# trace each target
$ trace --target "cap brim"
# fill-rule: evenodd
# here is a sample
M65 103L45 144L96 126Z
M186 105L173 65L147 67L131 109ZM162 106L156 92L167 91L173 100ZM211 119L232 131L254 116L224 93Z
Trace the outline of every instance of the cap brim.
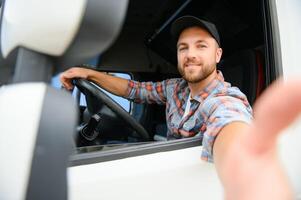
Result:
M198 26L203 28L207 30L217 42L220 46L219 36L218 33L213 33L217 31L214 24L213 24L197 18L193 16L184 16L179 18L175 21L174 21L171 27L171 34L172 36L175 40L176 41L178 40L179 36L183 30L189 27ZM215 29L214 31L211 29Z

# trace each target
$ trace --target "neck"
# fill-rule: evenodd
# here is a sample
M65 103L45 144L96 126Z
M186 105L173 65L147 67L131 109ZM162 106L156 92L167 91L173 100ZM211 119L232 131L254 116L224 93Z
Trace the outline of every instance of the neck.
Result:
M195 83L188 83L189 88L191 93L191 97L193 97L200 93L211 81L215 79L217 75L217 71L215 69L207 78L199 82Z

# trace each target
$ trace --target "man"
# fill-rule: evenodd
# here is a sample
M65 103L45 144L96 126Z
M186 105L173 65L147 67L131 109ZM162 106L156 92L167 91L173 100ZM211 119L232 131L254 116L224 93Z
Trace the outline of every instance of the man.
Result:
M243 185L239 195L235 189L240 187L234 183L242 183L247 184L248 180L230 180L229 175L234 164L250 156L249 149L243 157L233 156L239 147L247 148L241 144L241 140L245 141L246 135L252 135L250 125L252 118L252 110L245 95L237 88L224 81L222 73L216 70L216 64L220 61L222 54L220 39L215 25L207 21L202 20L192 16L183 16L175 21L172 25L171 30L172 35L177 42L177 47L178 69L182 77L181 79L171 79L160 82L142 82L130 81L88 69L78 68L72 68L62 73L60 79L64 87L68 89L74 88L71 82L72 78L83 78L94 82L110 92L137 102L157 103L166 105L166 117L168 129L167 135L169 139L174 139L199 135L203 135L203 144L202 159L215 163L220 178L225 187L227 196L232 199L241 199L242 195L246 195L245 190L248 185ZM283 198L289 198L291 193L289 189L282 194L277 196ZM282 175L281 169L276 169L277 173L281 175L280 180L286 180L286 177ZM248 173L248 169L244 171L239 171L243 177L244 173ZM289 185L284 181L283 186ZM249 159L245 162L250 164Z

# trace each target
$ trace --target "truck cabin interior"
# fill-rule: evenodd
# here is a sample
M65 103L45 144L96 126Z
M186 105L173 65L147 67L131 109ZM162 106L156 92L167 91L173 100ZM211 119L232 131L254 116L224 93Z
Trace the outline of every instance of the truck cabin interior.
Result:
M180 77L177 70L176 49L175 43L170 34L170 25L177 18L184 15L191 15L206 19L212 22L216 25L221 37L221 46L223 50L222 60L218 65L218 70L222 71L226 81L239 88L246 94L251 105L253 105L256 99L266 86L266 78L268 72L266 58L266 50L263 19L263 3L260 1L249 0L245 1L231 0L215 0L211 1L185 0L176 1L170 0L157 0L144 2L137 0L130 0L128 10L124 24L120 34L114 44L98 58L97 71L128 73L133 80L144 81L160 81L169 78ZM165 106L161 106L153 104L141 104L131 103L130 115L144 127L148 134L148 139L146 140L141 137L131 129L125 121L105 106L102 108L98 107L101 111L101 139L92 141L80 140L78 146L102 144L108 142L132 141L136 142L147 141L165 140L166 133L165 112ZM92 98L87 98L88 105L98 105L97 101ZM83 110L81 119L85 118Z

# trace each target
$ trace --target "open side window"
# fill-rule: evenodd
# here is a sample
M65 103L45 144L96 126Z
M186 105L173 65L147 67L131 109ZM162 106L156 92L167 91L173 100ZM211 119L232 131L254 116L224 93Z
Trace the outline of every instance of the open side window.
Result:
M121 33L119 38L113 48L109 49L102 58L104 63L108 64L105 68L99 67L102 70L109 71L110 63L116 66L113 71L119 70L126 72L133 72L138 81L154 81L161 80L162 77L177 76L179 74L172 74L167 68L165 64L169 63L168 67L173 66L176 70L176 63L174 62L175 54L172 50L173 44L168 37L171 20L185 14L190 14L205 18L212 21L216 24L222 39L222 46L224 53L222 60L218 68L224 73L225 80L238 87L246 94L252 105L266 86L266 49L265 30L262 25L265 23L262 12L262 8L263 4L259 1L252 1L242 2L234 0L225 0L217 1L207 2L208 6L202 8L202 10L196 10L198 1L186 1L175 10L175 6L164 14L164 16L157 16L149 28L148 25L152 20L147 18L147 23L142 23L146 18L137 18L137 12L147 12L142 10L130 10L135 8L134 1L129 8L129 13L125 22L125 26ZM133 103L130 112L137 120L141 121L144 127L152 132L151 135L157 137L152 137L149 141L127 140L127 142L102 145L104 144L78 148L76 153L72 159L72 164L77 165L114 160L124 158L183 149L202 145L202 138L190 138L171 141L163 141L157 138L163 136L167 129L164 126L165 115L164 108L156 105L137 105ZM140 57L124 51L130 44L136 52L140 48L139 54L145 52L146 55L143 59L142 65L137 66L134 64L139 63ZM140 42L145 45L137 45L137 38L146 38L146 40ZM140 31L146 29L148 26L150 35ZM114 130L118 132L126 130L122 127ZM114 54L120 55L120 59L113 59ZM130 33L142 34L134 38ZM117 61L120 60L127 62L123 65ZM153 13L158 8L152 7ZM149 63L144 64L147 57ZM127 68L130 62L132 66Z

